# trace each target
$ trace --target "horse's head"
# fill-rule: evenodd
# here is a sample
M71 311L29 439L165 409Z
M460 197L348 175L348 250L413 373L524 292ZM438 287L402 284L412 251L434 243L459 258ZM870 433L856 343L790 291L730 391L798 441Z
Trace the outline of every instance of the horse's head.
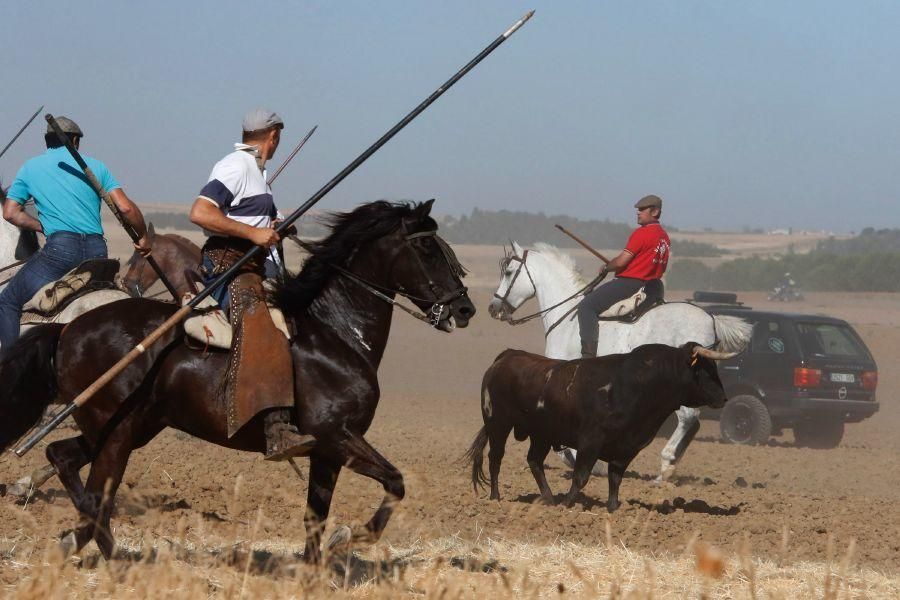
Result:
M427 315L427 319L440 330L451 331L457 326L464 328L475 313L475 309L461 280L465 272L449 245L437 235L437 223L429 216L433 201L413 205L380 200L361 205L351 212L332 214L327 220L332 232L326 238L313 242L298 242L309 254L299 275L286 277L276 288L275 301L287 315L298 315L323 308L330 311L335 297L328 294L335 293L350 300L353 305L360 306L360 301L352 297L358 294L367 301L376 296L391 301L388 296L399 295L406 297Z
M144 292L159 278L153 268L149 268L148 260L135 250L130 258L125 265L125 274L119 279L119 286L130 295L134 297L142 297ZM154 229L151 222L147 227L147 232L150 243L153 244L156 238Z
M437 328L450 333L456 326L466 327L476 311L461 280L466 273L452 249L437 233L437 223L429 216L434 200L430 200L412 208L410 214L401 220L401 226L375 243L390 257L388 277L389 286L408 298L431 319Z
M512 240L510 249L504 248L504 255L500 262L500 281L488 308L491 317L505 321L511 319L513 313L525 302L536 295L536 286L527 263L531 253L524 249L516 242Z

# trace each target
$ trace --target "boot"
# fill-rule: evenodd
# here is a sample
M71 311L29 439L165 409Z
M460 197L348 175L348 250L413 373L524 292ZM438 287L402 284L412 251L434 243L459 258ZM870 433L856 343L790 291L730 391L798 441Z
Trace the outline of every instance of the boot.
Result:
M306 456L311 452L317 442L313 436L300 433L296 426L290 422L290 409L273 409L264 416L266 447L265 460L274 461L279 461L298 456Z

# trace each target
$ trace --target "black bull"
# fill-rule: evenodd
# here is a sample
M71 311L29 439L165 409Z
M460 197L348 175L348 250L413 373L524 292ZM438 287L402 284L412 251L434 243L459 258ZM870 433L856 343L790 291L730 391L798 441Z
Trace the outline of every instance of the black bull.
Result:
M587 484L593 464L600 459L608 462L609 495L606 508L611 512L619 507L618 490L625 470L637 454L650 443L665 419L680 406L723 406L726 398L713 357L722 357L691 342L679 348L656 344L641 346L630 353L570 361L556 360L518 350L506 350L498 356L483 377L481 406L484 423L466 455L472 463L472 481L476 490L487 481L483 472L483 449L489 444L490 498L499 500L498 477L508 435L512 430L518 441L531 437L527 460L541 493L541 502L552 504L554 499L544 473L543 462L552 447L562 445L578 448L571 488L563 503L571 507L578 492Z

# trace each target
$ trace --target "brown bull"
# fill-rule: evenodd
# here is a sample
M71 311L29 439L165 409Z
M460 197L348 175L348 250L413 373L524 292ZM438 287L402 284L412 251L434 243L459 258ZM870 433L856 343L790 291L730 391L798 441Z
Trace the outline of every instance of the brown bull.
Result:
M506 350L498 356L483 378L481 405L484 424L466 454L472 465L472 482L476 490L487 482L483 470L483 450L489 444L490 499L499 500L498 477L508 435L512 430L518 441L531 438L527 460L539 488L542 502L552 505L554 498L544 473L543 462L552 447L563 445L578 448L571 488L563 503L571 507L578 492L587 484L593 464L600 459L608 462L609 495L606 508L611 512L619 507L618 490L625 470L640 450L648 445L666 418L680 406L723 406L726 398L714 360L730 356L708 350L693 342L677 348L656 344L641 346L630 353L570 361L556 360L519 350Z

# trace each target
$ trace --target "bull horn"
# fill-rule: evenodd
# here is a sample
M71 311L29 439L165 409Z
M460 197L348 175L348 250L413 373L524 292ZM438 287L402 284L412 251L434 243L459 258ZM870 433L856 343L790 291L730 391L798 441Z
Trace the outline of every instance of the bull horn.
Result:
M738 355L738 352L721 352L708 349L699 345L694 347L693 352L694 357L698 355L713 360L726 360L734 357Z

